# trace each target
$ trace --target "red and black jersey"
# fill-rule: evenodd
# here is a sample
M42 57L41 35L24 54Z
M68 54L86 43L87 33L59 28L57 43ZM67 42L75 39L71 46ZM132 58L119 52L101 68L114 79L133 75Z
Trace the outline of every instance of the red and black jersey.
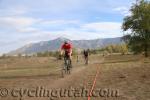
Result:
M61 47L61 49L65 51L66 52L70 53L72 48L72 45L69 43L65 43L67 44L63 44Z

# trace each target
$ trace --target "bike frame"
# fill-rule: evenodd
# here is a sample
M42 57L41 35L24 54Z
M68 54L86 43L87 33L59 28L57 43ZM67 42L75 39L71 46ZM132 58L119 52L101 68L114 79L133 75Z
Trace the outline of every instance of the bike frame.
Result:
M71 66L71 58L70 60L69 56L64 56L64 67L62 69L62 77L64 77L64 74L70 74Z
M64 63L67 70L67 71L70 70L71 62L71 58L70 60L69 56L64 56Z

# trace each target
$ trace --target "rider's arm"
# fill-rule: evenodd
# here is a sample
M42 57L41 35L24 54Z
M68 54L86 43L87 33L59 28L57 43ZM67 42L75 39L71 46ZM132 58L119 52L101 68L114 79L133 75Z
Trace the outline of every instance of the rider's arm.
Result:
M72 49L70 49L70 55L72 55Z
M64 50L64 46L62 45L60 49L60 55L63 55Z
M60 51L60 55L63 55L64 51L62 48Z
M73 48L72 44L70 44L70 57L72 54L72 48Z

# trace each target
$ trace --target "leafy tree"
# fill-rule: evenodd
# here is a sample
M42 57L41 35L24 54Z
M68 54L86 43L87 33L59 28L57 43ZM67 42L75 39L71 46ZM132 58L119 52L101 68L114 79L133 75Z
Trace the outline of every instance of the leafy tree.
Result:
M124 19L124 21L122 27L123 31L129 31L127 30L131 31L131 33L124 36L123 39L127 43L129 48L135 53L139 53L144 52L146 58L147 56L148 58L148 53L150 49L150 1L141 0L137 0L137 3L132 6L130 10L131 11L131 15L130 16L126 16Z

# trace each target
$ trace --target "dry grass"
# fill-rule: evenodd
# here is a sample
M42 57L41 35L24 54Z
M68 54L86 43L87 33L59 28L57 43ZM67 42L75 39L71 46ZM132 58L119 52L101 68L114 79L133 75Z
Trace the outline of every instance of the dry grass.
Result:
M116 98L112 97L106 98L103 97L93 98L90 100L149 100L150 96L150 58L144 58L140 55L136 56L130 55L113 55L105 57L105 59L103 62L103 57L100 55L91 55L90 58L90 64L87 66L85 66L81 55L79 58L81 59L80 62L76 63L76 58L73 62L73 71L71 75L67 76L64 79L60 78L60 71L55 71L58 70L62 65L63 61L57 61L53 58L25 58L17 59L19 58L11 59L13 58L5 59L0 59L0 87L13 88L32 88L38 86L43 86L50 89L53 88L67 88L70 86L74 87L78 87L85 86L90 89L93 80L98 67L100 68L100 72L98 76L95 89L104 88L111 89L115 89L119 90L119 92L120 96ZM57 100L87 100L87 98L62 98L60 99L54 99ZM49 100L49 98L33 98L25 97L25 100ZM18 100L18 98L6 97L8 98L3 98L3 100Z

